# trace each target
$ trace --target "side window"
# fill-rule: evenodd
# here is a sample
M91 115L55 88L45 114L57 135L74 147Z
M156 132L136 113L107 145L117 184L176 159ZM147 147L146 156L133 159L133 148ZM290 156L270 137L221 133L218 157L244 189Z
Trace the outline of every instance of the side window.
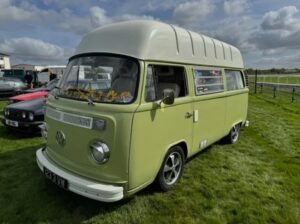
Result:
M243 79L243 75L241 71L229 70L225 70L225 73L227 85L227 90L234 90L243 89L245 86Z
M199 69L195 69L193 70L194 76L194 81L195 85L196 95L200 95L224 91L224 87L223 80L222 71L220 70L209 70Z
M155 83L154 79L155 79L153 71L153 66L149 65L147 69L146 86L146 102L148 102L155 101L156 99Z
M163 89L172 89L175 94L175 98L186 96L188 93L187 89L187 85L185 69L182 67L162 65L149 65L147 69L146 90L146 102L151 102L157 100L163 99Z

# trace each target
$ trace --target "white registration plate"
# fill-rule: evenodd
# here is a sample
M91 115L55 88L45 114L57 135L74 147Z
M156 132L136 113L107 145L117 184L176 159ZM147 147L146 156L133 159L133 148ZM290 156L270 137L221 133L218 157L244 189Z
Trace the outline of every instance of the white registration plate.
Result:
M6 119L5 121L6 125L14 127L18 127L19 125L19 123L15 121L9 120Z
M43 171L46 177L52 181L54 183L60 187L64 189L68 189L68 181L65 179L56 174L49 170L45 167L44 167Z

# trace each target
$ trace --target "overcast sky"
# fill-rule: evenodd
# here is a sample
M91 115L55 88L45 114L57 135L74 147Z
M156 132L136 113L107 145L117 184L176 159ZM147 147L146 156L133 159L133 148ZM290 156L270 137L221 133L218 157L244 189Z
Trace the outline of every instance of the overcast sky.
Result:
M181 0L69 0L0 0L0 52L10 53L12 64L24 63L41 64L66 64L83 35L96 28L108 24L119 21L139 19L152 19L178 25L191 30L222 40L238 47L242 52L246 67L259 68L286 67L292 68L300 66L300 0L196 0L191 1Z

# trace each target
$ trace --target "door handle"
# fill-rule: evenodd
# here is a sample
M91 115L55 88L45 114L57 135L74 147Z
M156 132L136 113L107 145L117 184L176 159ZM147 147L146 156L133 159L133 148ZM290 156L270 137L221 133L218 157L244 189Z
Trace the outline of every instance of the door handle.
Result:
M191 118L193 115L193 113L189 112L188 111L185 115L185 118Z

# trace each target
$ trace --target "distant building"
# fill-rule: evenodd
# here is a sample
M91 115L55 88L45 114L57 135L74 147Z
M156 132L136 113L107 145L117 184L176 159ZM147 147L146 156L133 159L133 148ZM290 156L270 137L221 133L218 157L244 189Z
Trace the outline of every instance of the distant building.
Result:
M44 67L45 66L40 66L28 64L19 64L11 66L12 69L21 69L26 70L41 71Z
M0 51L0 70L3 69L9 69L11 68L10 61L10 56L7 54L1 53Z

